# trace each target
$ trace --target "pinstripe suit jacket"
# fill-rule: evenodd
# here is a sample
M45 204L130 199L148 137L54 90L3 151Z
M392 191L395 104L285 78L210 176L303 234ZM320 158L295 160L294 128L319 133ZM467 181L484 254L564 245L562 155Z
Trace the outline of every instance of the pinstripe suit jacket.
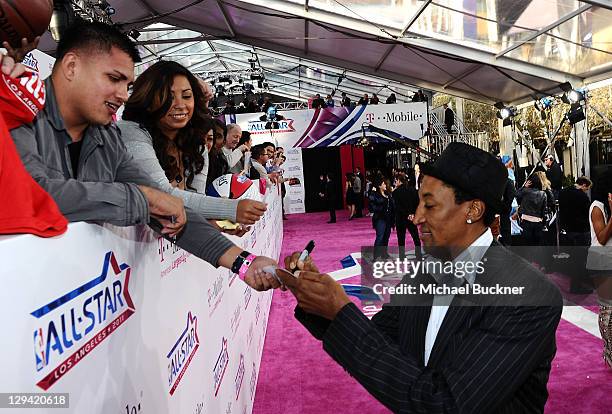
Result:
M425 337L431 306L385 306L371 321L353 304L345 305L332 322L296 308L296 317L317 338L322 340L325 351L351 374L377 399L395 413L542 413L548 396L546 387L552 360L556 352L555 333L562 310L562 301L558 289L525 261L506 250L499 248L487 250L485 272L476 279L480 285L499 283L503 286L526 286L537 291L551 306L467 306L456 306L460 299L456 296L448 311L435 341L428 364L424 366Z

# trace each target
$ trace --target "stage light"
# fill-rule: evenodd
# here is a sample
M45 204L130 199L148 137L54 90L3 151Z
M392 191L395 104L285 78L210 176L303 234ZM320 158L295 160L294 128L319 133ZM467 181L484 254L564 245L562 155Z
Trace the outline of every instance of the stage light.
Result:
M560 88L564 93L561 98L562 101L567 104L575 104L585 100L586 96L584 89L574 89L568 81L564 83L559 85Z
M231 78L228 76L222 76L218 78L218 82L221 83L231 83Z
M137 40L141 35L141 34L138 30L134 29L133 29L128 32L128 36L134 40Z
M583 108L581 104L577 102L577 103L572 104L570 109L566 115L567 118L571 125L573 125L586 119L586 117Z
M498 110L496 114L497 118L503 120L503 126L507 126L512 124L512 120L516 114L516 107L505 106L503 103L499 102L494 105Z

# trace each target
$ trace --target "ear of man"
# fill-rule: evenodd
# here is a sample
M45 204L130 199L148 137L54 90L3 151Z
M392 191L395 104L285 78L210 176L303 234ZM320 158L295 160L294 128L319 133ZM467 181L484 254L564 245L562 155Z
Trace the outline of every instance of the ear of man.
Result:
M482 220L485 212L485 204L481 200L475 199L477 200L472 200L468 211L466 219L468 218L472 220L472 222L476 222Z

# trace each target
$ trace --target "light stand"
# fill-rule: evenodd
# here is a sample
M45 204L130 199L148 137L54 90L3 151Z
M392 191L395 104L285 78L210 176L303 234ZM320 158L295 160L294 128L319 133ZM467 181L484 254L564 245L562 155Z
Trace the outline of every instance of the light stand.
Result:
M565 116L555 131L551 139L542 153L542 154L546 154L556 141L557 137L561 129L567 120L567 116ZM538 161L531 171L530 172L526 177L530 177L533 173L537 167L538 165L543 164L543 160L542 155L538 155ZM527 180L525 180L525 181L521 187L522 188L525 184Z
M430 152L423 149L420 145L406 141L391 135L385 129L379 128L369 123L363 123L362 128L365 137L365 131L366 127L370 131L379 135L386 139L393 141L399 144L404 147L413 151L418 155L424 156L430 160L436 159L436 155Z

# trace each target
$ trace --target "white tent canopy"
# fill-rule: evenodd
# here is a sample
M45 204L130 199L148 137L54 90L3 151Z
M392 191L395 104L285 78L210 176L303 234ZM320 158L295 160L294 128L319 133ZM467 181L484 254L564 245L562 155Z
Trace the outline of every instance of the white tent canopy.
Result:
M341 74L340 89L355 97L364 92L377 93L383 98L393 91L400 100L411 95L417 87L491 103L499 101L516 104L559 91L558 84L569 81L576 87L612 76L612 4L608 1L542 0L293 0L288 1L272 0L110 0L117 13L111 18L127 30L134 28L142 31L138 41L143 47L144 62L139 69L161 58L176 60L206 77L213 78L217 75L253 71L249 59L256 60L255 70L263 73L270 90L279 95L303 99L319 91L323 96L337 86ZM41 47L51 51L54 44L47 39Z

